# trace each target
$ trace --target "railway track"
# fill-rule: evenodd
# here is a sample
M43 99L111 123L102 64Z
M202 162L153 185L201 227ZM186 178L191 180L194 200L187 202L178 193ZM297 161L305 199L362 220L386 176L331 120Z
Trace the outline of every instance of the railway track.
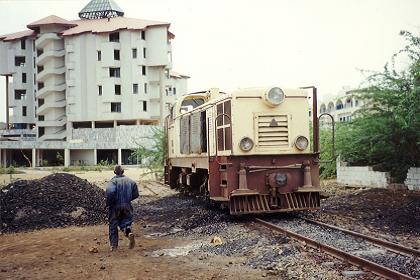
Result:
M275 231L280 232L313 248L317 249L343 261L362 268L387 279L420 279L420 251L409 248L404 246L368 236L327 224L307 219L279 220L272 220L268 221L256 218L256 222Z

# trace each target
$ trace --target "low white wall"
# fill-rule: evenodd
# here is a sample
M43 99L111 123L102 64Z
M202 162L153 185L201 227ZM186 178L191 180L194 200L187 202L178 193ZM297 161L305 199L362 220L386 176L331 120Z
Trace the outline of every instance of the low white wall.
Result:
M404 183L406 184L409 190L419 190L420 192L420 167L412 167L408 170L407 175L407 177Z
M372 171L372 167L366 166L361 167L359 166L347 166L342 162L338 158L337 163L337 182L343 184L364 186L385 188L389 185L390 181L390 174L387 172Z

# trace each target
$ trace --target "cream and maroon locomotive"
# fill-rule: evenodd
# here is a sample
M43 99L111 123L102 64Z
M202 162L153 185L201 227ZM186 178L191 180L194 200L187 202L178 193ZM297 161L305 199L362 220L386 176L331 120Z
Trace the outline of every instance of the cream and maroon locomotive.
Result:
M231 214L282 212L315 209L320 207L319 165L317 148L311 151L310 142L310 127L308 93L303 89L284 89L277 87L240 89L231 93L223 93L216 89L184 95L172 106L170 115L166 118L165 125L168 143L168 155L165 165L165 182L174 188L180 188L204 195L207 199L228 207ZM314 142L316 148L318 141L318 120L315 112L314 119ZM316 88L313 100L316 106Z

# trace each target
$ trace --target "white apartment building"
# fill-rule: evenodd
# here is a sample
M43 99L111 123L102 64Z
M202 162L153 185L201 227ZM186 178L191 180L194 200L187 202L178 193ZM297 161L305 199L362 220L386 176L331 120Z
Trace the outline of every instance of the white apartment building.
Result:
M318 102L318 116L324 113L328 113L332 115L335 122L347 122L351 121L354 117L354 113L361 108L365 104L364 100L358 98L354 96L349 88L343 88L336 96L324 97ZM321 118L321 123L330 123L330 118L326 117Z
M7 108L7 130L0 132L0 161L2 165L21 164L29 159L32 166L55 164L61 156L66 166L73 164L95 164L102 160L114 161L120 163L129 163L130 151L138 146L142 136L151 132L151 126L160 124L168 112L169 104L173 103L177 96L187 93L187 76L172 71L172 52L171 41L175 37L169 30L170 23L130 18L126 18L120 7L112 0L92 0L79 13L80 20L68 20L52 15L27 25L28 30L0 36L0 75L6 76Z

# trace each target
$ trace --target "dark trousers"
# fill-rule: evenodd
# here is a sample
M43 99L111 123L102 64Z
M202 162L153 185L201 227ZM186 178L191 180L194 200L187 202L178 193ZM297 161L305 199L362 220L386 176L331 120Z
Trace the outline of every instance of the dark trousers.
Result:
M133 208L129 205L122 205L118 206L109 208L109 237L110 243L112 247L118 247L118 226L123 232L127 227L131 227L133 220Z

